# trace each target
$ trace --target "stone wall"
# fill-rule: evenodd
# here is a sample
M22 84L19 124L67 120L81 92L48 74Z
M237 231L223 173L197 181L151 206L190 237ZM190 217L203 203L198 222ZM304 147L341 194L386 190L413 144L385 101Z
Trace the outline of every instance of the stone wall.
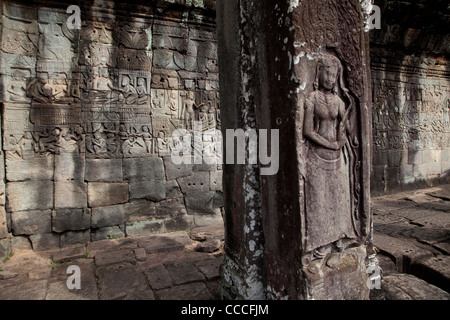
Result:
M0 255L8 251L9 237L14 236L13 244L29 238L35 251L109 238L173 231L222 221L221 165L193 164L174 165L170 156L172 150L178 148L180 141L171 136L176 129L192 130L194 121L202 121L204 149L211 148L211 137L220 126L214 1L184 1L147 1L144 7L140 1L76 1L81 10L81 30L71 29L65 24L71 14L65 11L74 1L46 1L44 5L37 1L2 1L1 16L0 86L2 107L2 168L0 227Z
M373 96L373 159L372 194L377 195L450 182L450 71L449 67L450 51L450 36L448 32L449 19L446 1L401 1L375 0L375 4L381 7L381 30L370 30L371 42L371 61Z

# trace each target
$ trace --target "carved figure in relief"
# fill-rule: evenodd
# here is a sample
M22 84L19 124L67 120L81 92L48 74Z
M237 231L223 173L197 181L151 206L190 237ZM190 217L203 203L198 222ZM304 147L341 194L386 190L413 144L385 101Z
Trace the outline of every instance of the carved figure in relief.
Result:
M193 123L195 119L195 113L194 108L196 108L196 106L194 98L194 92L189 92L187 96L184 101L182 116L182 119L184 119L184 124L186 129L188 130L192 130L193 128Z
M199 105L198 110L199 108L198 117L198 121L200 121L202 125L202 130L204 131L208 129L208 121L207 110L207 106L203 103Z
M158 132L157 141L157 149L159 153L164 153L168 152L169 142L165 135L164 131L160 131Z
M151 154L153 153L152 146L153 136L148 126L143 126L141 135L144 141L146 148L147 153Z
M144 78L138 78L137 83L136 92L138 96L136 100L137 104L140 105L147 103L147 94L146 82Z
M208 124L208 128L211 129L215 129L216 127L216 117L215 110L213 106L212 106L210 107L209 107L207 116Z
M28 102L26 95L26 89L22 81L11 81L9 88L7 91L9 94L9 100L13 102Z
M94 134L92 140L91 138L93 150L95 154L99 154L104 153L107 151L107 146L106 141L102 136L101 132L100 131L96 131Z
M152 98L152 107L155 109L160 109L164 107L164 91L159 90L155 90L154 92L155 94Z
M175 90L172 90L169 95L166 107L168 108L168 115L174 116L175 117L177 113L178 109L178 102L177 95Z
M314 253L317 257L321 257L325 246L347 238L354 238L355 234L353 227L352 214L351 180L350 175L349 155L343 147L348 143L347 134L350 130L348 118L352 103L342 80L343 67L339 59L330 53L322 53L319 58L313 92L308 95L305 101L303 133L308 142L308 148L305 166L305 203L307 234L307 251L315 249ZM348 108L340 94L348 101Z
M38 150L38 147L31 133L32 132L25 132L24 136L19 140L18 144L22 158L26 159L33 158L35 154Z
M35 101L42 103L48 103L52 102L53 98L53 91L52 87L48 83L48 75L44 73L40 73L38 76L29 83L26 89L27 91L27 96L31 98Z

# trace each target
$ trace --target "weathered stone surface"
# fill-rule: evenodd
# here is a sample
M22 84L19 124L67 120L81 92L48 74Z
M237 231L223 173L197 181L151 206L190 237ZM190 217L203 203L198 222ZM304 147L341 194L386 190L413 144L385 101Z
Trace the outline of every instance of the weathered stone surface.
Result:
M0 299L5 300L44 300L46 295L46 289L49 282L45 279L43 280L31 281L21 284L18 286L11 286L3 287L0 293Z
M120 204L120 205L92 208L92 215L91 226L94 228L99 228L113 226L118 225L124 223L125 219L124 206Z
M128 201L129 193L128 183L112 183L92 182L88 182L88 205L91 207L106 206L125 203Z
M7 210L11 212L17 211L36 210L41 210L53 208L53 181L26 181L24 182L8 182L6 185Z
M361 300L367 300L369 297L369 290L367 286L367 281L366 266L364 262L366 251L365 247L361 246L359 247L347 249L344 253L333 253L324 259L313 260L304 271L307 280L314 289L309 292L309 297L318 300L325 300L329 297L333 297L341 299L350 299L350 297L357 297ZM339 287L332 284L339 280ZM323 285L318 284L323 283Z
M135 254L133 249L121 249L123 250L108 251L104 252L100 252L95 255L95 264L98 266L102 266L106 265L126 262L128 263L135 264L136 262Z
M194 221L194 216L185 214L183 215L176 216L172 218L165 218L164 221L165 228L166 232L172 232L182 230L190 229L195 226Z
M156 205L154 202L146 200L135 200L124 205L124 211L127 218L126 222L133 222L150 220L155 217L156 213L156 208L155 210Z
M197 244L195 248L196 251L200 252L211 253L215 252L219 250L221 246L221 241L217 239L208 239L210 240L203 241Z
M98 252L103 251L112 251L124 249L133 249L138 247L134 239L130 238L121 238L119 239L103 239L99 241L95 241L88 244L87 249L90 258L93 258Z
M85 177L86 181L90 181L117 182L122 182L123 178L122 163L122 159L86 159L86 170Z
M164 220L152 220L150 221L142 221L130 223L127 223L125 229L126 227L126 232L127 236L134 237L144 236L144 235L161 233L165 232Z
M381 287L387 300L450 300L450 294L437 287L434 286L412 275L402 273L400 274L392 274L387 276L382 279Z
M146 253L151 253L165 251L170 251L183 248L191 242L187 234L182 231L160 235L154 235L137 239L138 246L146 249Z
M55 209L64 208L87 208L87 184L81 181L77 181L55 181Z
M215 192L206 191L204 192L191 192L185 195L185 200L187 209L189 214L200 213L215 213L214 206L213 207L214 202Z
M209 300L213 299L211 294L203 283L194 283L192 284L176 286L172 288L164 289L157 292L156 295L159 299L164 300Z
M86 254L86 246L84 245L74 245L76 246L67 247L57 251L52 252L52 261L58 263L59 263L80 258L84 257Z
M150 286L153 290L158 290L170 287L172 286L172 280L170 275L164 265L161 264L159 265L148 268L145 272L145 274L149 282Z
M12 230L14 235L28 235L44 233L50 233L52 230L52 220L51 218L52 214L51 210L34 210L32 211L27 211L15 212L11 213L12 226Z
M209 258L211 259L206 259L195 263L195 265L205 276L208 281L218 279L220 276L220 266L222 262L222 258Z
M20 159L10 158L6 157L6 177L8 181L14 181L37 180L52 180L54 175L54 156L49 156L47 157L37 157L30 159Z
M36 251L41 251L59 248L60 244L60 235L52 233L48 233L44 234L40 234L32 235L29 238L31 242L33 250Z
M405 272L409 270L410 265L415 261L421 258L432 255L432 252L425 250L414 245L413 243L403 240L389 236L375 233L373 239L373 244L384 253L390 256L395 259L397 270L401 272Z
M80 267L81 279L81 289L72 290L68 289L66 283L67 277L71 275L66 273L67 269L65 268L57 268L52 271L52 279L58 279L58 281L50 281L45 300L99 300L94 267L93 263L84 259L79 259L70 262L72 264ZM55 274L57 272L60 274Z
M187 213L183 198L175 198L173 199L169 199L158 202L155 206L155 213L158 218L171 217L182 215L186 214Z
M52 228L54 232L60 233L65 231L74 230L72 231L79 230L89 229L91 225L91 214L90 209L84 208L86 209L59 209L53 210L52 215Z
M194 172L191 176L187 177L179 178L177 180L180 186L183 193L200 192L208 192L210 188L209 184L210 182L209 177L209 173L207 172Z
M17 277L17 273L9 271L0 271L0 280L4 280L11 279Z
M91 239L90 234L90 230L84 230L82 231L69 231L62 234L60 238L60 244L61 248L67 247L80 244L85 244L89 243Z
M167 180L173 180L181 177L185 177L191 175L193 170L193 164L185 164L183 163L178 165L174 164L171 157L164 157L164 160L165 172Z
M171 276L172 280L175 285L179 285L194 282L206 280L204 276L192 263L185 261L181 260L175 263L166 265L167 270Z
M84 155L79 154L75 153L62 153L55 156L55 160L54 177L55 181L64 180L84 180L85 176L85 159Z
M164 164L162 158L151 157L153 158L127 158L123 160L123 169L124 179L130 179L134 178L140 180L161 180L165 179Z
M446 291L450 293L450 256L446 255L439 255L432 257L427 257L419 260L415 262L411 265L411 273L417 277Z
M133 250L137 261L142 262L144 262L145 261L147 257L146 252L144 248L137 248Z
M165 180L137 180L133 178L129 183L130 195L130 199L146 199L154 201L158 201L162 200L166 197L165 184Z
M96 275L99 279L100 291L100 299L106 300L119 299L129 299L135 297L140 292L139 298L143 300L150 300L154 299L153 294L148 286L147 286L142 274L135 271L134 267L127 263L123 263L114 265L99 267L96 271Z
M109 227L105 227L97 229L93 229L91 232L91 241L98 241L108 239L124 238L125 236L125 232L118 226L113 226Z
M183 195L179 186L176 180L169 180L171 181L166 181L166 198L170 199L171 198L178 198L183 197Z
M0 206L0 239L6 238L8 234L7 223L6 216L7 214L4 207L2 206Z
M217 170L219 171L214 171L210 172L210 191L223 191L222 181L223 179L223 171L221 170Z

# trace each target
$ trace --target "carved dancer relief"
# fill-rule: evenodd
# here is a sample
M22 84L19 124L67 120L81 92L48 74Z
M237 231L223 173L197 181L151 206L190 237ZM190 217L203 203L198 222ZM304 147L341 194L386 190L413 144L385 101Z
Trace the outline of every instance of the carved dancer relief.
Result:
M304 191L306 230L306 249L309 253L304 258L306 264L315 259L319 259L332 252L333 248L343 248L345 242L351 241L358 236L356 199L354 191L356 187L354 176L355 156L354 150L355 146L351 138L352 124L348 115L354 111L353 102L344 84L343 77L343 66L339 59L331 53L320 53L318 60L314 85L314 91L307 95L304 105L304 117L303 134L307 141L304 178Z

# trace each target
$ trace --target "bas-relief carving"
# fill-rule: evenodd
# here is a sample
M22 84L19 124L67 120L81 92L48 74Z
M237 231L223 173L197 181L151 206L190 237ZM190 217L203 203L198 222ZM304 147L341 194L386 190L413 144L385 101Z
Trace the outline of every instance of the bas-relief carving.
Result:
M449 92L448 87L440 85L410 83L381 79L374 82L374 87L373 128L374 147L375 151L392 150L402 150L406 149L415 150L426 148L444 148L449 146L448 135L444 134L449 132L450 125L448 104L449 98Z
M144 24L116 26L107 22L84 22L80 32L68 30L59 13L44 9L39 11L36 26L38 57L31 69L36 71L10 81L7 91L10 102L32 104L18 111L11 110L6 127L12 130L11 138L6 136L7 143L17 156L22 156L21 147L25 140L38 157L63 152L80 152L89 157L99 158L168 155L177 143L171 136L176 129L185 128L192 131L194 121L201 121L203 131L220 127L219 99L216 85L209 80L190 79L182 80L175 70L159 69L152 70L151 49L148 26ZM193 82L188 90L184 90L184 83ZM175 42L178 46L184 42L177 38ZM16 122L28 122L24 127ZM206 137L206 145L211 142Z
M354 148L350 135L354 123L350 123L349 114L353 111L354 106L343 80L343 65L336 56L329 53L319 54L313 91L307 95L304 104L304 114L303 135L306 140L306 147L304 165L304 199L306 234L305 251L310 253L304 256L304 261L307 265L311 260L323 257L332 251L332 247L344 247L343 243L354 240L359 233L355 222L357 210L354 206L356 201L353 191L355 187L355 181L353 177Z

